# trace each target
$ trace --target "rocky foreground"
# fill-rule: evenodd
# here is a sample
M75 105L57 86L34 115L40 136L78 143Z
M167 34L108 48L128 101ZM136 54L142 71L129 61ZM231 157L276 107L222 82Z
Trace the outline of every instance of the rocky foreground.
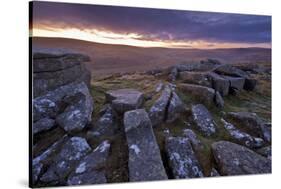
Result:
M34 186L50 186L73 185L142 181L236 175L271 173L271 120L267 110L272 111L265 101L272 101L257 95L267 92L260 88L266 83L271 83L271 70L267 67L247 65L229 65L211 59L191 64L179 64L166 69L158 69L140 73L130 73L112 76L91 82L91 74L85 67L83 63L89 61L89 57L64 50L44 49L34 49L33 54L33 141L32 182ZM250 98L249 95L261 100L261 103L246 101L240 106L242 97Z

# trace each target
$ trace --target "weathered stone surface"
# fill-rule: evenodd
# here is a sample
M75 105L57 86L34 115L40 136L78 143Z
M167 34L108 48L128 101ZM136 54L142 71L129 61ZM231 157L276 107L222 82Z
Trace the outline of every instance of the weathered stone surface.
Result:
M212 85L211 81L208 76L208 73L204 72L197 72L183 71L185 72L180 72L179 77L179 79L186 83L195 84L204 86L208 87L212 87Z
M83 63L89 61L89 57L84 55L68 51L64 49L47 49L41 48L43 49L37 49L33 50L33 93L34 97L42 95L61 86L74 82L85 82L89 87L90 83L91 75L89 71L88 71Z
M87 135L93 137L109 137L113 136L116 132L118 128L117 117L117 116L111 105L108 104L104 107L103 114L97 121L94 125L93 129L92 129L89 131L88 131Z
M197 151L203 150L204 147L200 140L198 138L196 134L190 129L184 129L183 132L183 136L187 138L188 138L188 139L190 142L194 150Z
M250 135L238 129L233 125L232 124L227 122L223 119L220 120L223 122L225 128L233 139L238 143L247 147L252 148L258 148L263 146L264 144L264 140L261 138L253 137Z
M223 78L224 78L229 81L230 85L230 87L235 89L239 90L239 91L243 89L245 82L245 78L239 77L224 76Z
M168 104L172 94L172 91L170 87L166 85L164 89L161 94L161 95L156 101L150 109L149 112L149 116L151 120L152 125L155 126L156 126L164 122L166 118L165 119L166 109L168 106Z
M163 180L167 179L167 177L162 161L159 148L157 143L153 132L151 123L147 113L144 109L135 110L129 111L124 114L124 124L129 152L129 160L128 164L129 170L129 181L140 181L159 180Z
M144 97L143 93L138 91L139 90L131 89L119 89L117 90L111 90L106 92L106 101L109 103L111 103L114 110L121 114L127 111L140 108L141 107L143 103Z
M194 152L193 153L192 147L188 139L187 138L179 137L168 137L165 142L165 150L167 154L169 166L170 167L172 171L173 177L177 179L182 178L190 178L203 177L203 174L200 166Z
M171 95L172 95L169 102L167 113L168 114L167 117L166 122L171 123L173 122L180 117L180 114L184 112L186 108L185 104L182 101L178 95L173 91Z
M254 90L257 84L257 80L252 78L246 78L245 81L244 87L242 87L246 90L250 91Z
M215 103L217 107L222 108L223 108L224 104L224 101L221 95L218 91L216 91L215 96Z
M181 91L187 95L191 95L192 96L197 100L207 106L212 106L214 103L215 94L215 90L214 89L202 86L190 84L179 84L178 86Z
M223 65L218 66L214 71L219 74L224 75L230 76L239 77L247 78L248 76L249 75L245 72L231 65L227 64L223 64Z
M263 135L262 128L261 128L264 123L263 122L257 115L256 113L246 112L228 112L225 117L228 122L232 123L238 127L242 130L256 137L264 137Z
M216 133L216 124L211 115L205 106L201 104L197 104L192 106L192 113L193 119L196 125L196 129L197 127L201 133L206 136L210 136Z
M213 72L212 72L208 74L209 80L211 80L212 84L212 88L219 92L222 96L224 96L228 95L229 91L229 88L230 84L228 80Z
M48 118L43 118L39 120L33 124L33 133L34 135L41 132L49 130L55 127L55 120Z
M59 183L61 182L69 175L71 171L77 164L86 154L90 152L91 148L85 139L80 137L71 137L62 147L62 148L58 154L53 158L53 162L52 163L45 173L44 173L40 179L41 182L50 183Z
M54 119L59 113L63 111L68 104L64 102L63 98L74 96L78 93L82 93L85 97L84 105L84 110L85 112L88 116L88 121L92 120L91 119L91 115L93 110L93 101L89 91L87 87L84 82L80 82L82 83L70 83L72 84L62 86L55 90L51 91L44 95L33 99L33 121L35 122L43 118L50 118ZM80 96L82 95L77 95Z
M271 173L271 161L247 148L230 142L224 141L220 141L212 144L212 150L217 164L221 174L224 175L235 175L252 174Z
M265 157L271 160L272 156L272 150L271 146L267 146L262 148L261 148L256 151L256 152Z
M61 139L57 141L53 144L45 151L41 154L34 158L33 157L32 164L32 170L33 184L36 183L39 177L42 173L44 169L47 165L48 159L59 150L60 146L66 141L67 137L66 135L61 138Z
M59 114L56 118L56 121L60 127L61 127L67 132L71 133L80 131L90 122L91 118L92 108L90 104L87 105L87 100L85 95L81 93L76 93L74 98L78 98L76 99L78 100L73 103L71 102L66 108L63 113ZM86 108L91 108L89 112L89 109Z
M76 185L93 184L97 184L106 183L107 182L105 174L105 167L108 156L109 155L110 145L109 141L105 140L90 153L81 160L73 173L68 177L67 184L70 185Z

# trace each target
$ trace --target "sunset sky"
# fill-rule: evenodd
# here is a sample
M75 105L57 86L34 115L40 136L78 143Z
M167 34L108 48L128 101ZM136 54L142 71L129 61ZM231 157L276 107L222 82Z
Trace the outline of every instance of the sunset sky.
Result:
M200 48L204 49L223 48L261 47L271 48L271 16L265 16L233 14L186 11L136 8L77 4L45 2L33 2L33 18L31 35L45 37L60 37L77 39L109 44L119 44L146 47L192 48Z

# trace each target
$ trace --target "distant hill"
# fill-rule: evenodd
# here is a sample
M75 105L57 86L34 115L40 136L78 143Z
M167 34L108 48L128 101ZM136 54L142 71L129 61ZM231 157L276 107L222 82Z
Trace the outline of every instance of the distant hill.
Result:
M271 63L271 49L259 48L246 48L224 49L214 49L210 50L194 49L188 49L156 48L145 48L132 46L104 44L72 39L61 38L32 37L33 47L65 48L89 55L91 59L87 66L92 72L95 75L124 72L139 71L143 71L155 68L162 68L184 62L191 62L209 58L217 59L226 63Z

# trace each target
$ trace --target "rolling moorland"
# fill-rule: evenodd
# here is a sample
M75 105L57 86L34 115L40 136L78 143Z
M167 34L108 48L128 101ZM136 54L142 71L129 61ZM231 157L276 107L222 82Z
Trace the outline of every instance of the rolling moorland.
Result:
M93 77L115 73L122 73L138 71L146 71L152 69L159 68L163 69L176 64L194 62L210 58L218 60L225 63L271 63L271 49L256 48L226 49L203 50L197 49L180 49L158 48L147 48L119 45L103 44L72 39L60 38L32 37L32 43L34 47L55 48L62 48L72 50L89 56L91 60L85 63L92 73L92 78Z
M47 38L33 38L33 76L34 80L33 121L34 142L33 147L33 186L93 184L173 179L252 174L271 173L271 49L252 48L242 49L218 49L210 50L186 49L145 48L117 45L109 45L69 39ZM61 49L61 51L50 51L50 49Z

